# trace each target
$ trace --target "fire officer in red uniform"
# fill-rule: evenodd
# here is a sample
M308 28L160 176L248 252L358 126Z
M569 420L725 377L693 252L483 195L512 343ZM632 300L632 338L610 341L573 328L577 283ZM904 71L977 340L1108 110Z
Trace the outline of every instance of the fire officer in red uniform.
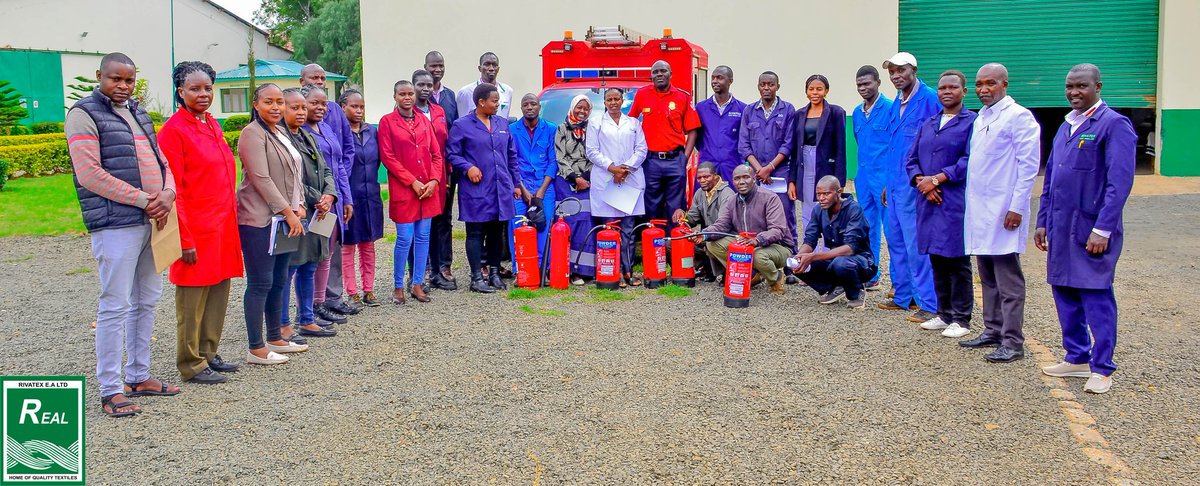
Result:
M661 60L654 63L651 69L652 86L643 87L636 92L629 113L631 117L640 117L648 150L646 160L642 167L646 184L644 199L647 216L654 219L667 219L676 209L686 209L685 193L687 172L686 165L694 150L697 130L701 125L699 116L692 103L690 94L671 85L671 66L666 62Z

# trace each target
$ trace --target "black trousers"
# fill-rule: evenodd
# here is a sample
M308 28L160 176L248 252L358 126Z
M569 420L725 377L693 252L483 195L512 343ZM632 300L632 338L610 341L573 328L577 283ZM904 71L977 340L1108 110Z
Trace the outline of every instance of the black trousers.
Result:
M481 272L484 264L490 267L499 267L503 250L506 244L505 235L507 228L508 221L490 221L486 222L466 222L466 252L472 275Z
M1026 297L1026 285L1020 262L1020 254L1014 253L1005 255L978 255L977 260L983 292L983 314L985 325L984 334L1000 339L1003 346L1020 350L1024 343L1023 326L1023 316Z
M946 323L956 322L964 328L969 328L974 303L972 264L969 256L951 257L946 257L930 254L929 256L932 268L934 285L938 305L937 314Z
M452 237L453 215L453 204L458 178L458 172L450 172L446 201L444 211L439 215L432 218L429 253L429 263L428 267L430 274L449 268L453 260Z

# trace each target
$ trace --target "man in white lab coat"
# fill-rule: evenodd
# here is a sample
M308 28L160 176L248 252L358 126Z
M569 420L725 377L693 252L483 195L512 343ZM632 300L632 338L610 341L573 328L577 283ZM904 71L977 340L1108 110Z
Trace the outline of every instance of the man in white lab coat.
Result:
M1030 215L1031 190L1040 165L1040 127L1029 110L1021 106L1006 94L1008 83L1007 69L999 63L989 63L980 68L976 78L976 93L983 105L974 124L968 161L964 236L966 253L976 256L983 293L984 332L974 339L959 342L960 346L976 348L998 347L984 357L990 362L1011 362L1024 357L1023 315L1026 291L1019 255L1025 251Z

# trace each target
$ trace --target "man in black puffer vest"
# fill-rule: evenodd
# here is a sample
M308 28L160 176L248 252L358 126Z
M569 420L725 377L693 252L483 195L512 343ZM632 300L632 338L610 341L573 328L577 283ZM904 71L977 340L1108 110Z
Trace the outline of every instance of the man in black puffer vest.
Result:
M151 222L164 225L175 199L174 181L165 158L158 148L153 124L148 114L131 99L136 79L136 69L132 60L122 53L111 53L102 59L97 75L99 85L91 96L78 101L67 114L65 128L83 220L90 235L93 254L98 264L101 289L96 324L97 375L103 411L110 416L126 416L141 412L140 408L125 398L147 395L175 395L180 389L150 376L150 344L156 305L162 290L161 276L156 270L150 244ZM126 352L128 356L122 385L121 359Z

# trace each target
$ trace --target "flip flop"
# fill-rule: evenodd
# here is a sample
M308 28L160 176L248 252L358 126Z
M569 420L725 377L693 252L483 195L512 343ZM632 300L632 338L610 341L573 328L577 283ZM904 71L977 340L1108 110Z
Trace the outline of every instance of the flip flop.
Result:
M118 403L113 403L113 398L121 393L117 393L101 398L102 411L107 415L115 418L131 416L135 415L141 412L141 410L136 410L121 412L117 410L125 407L136 406L136 404L126 400ZM109 409L105 409L106 405Z
M160 381L160 390L138 390L139 386L154 378L150 378L142 382L134 383L126 383L124 384L130 388L130 391L124 394L128 397L153 396L173 396L179 394L181 390L169 391L169 384L165 382Z

